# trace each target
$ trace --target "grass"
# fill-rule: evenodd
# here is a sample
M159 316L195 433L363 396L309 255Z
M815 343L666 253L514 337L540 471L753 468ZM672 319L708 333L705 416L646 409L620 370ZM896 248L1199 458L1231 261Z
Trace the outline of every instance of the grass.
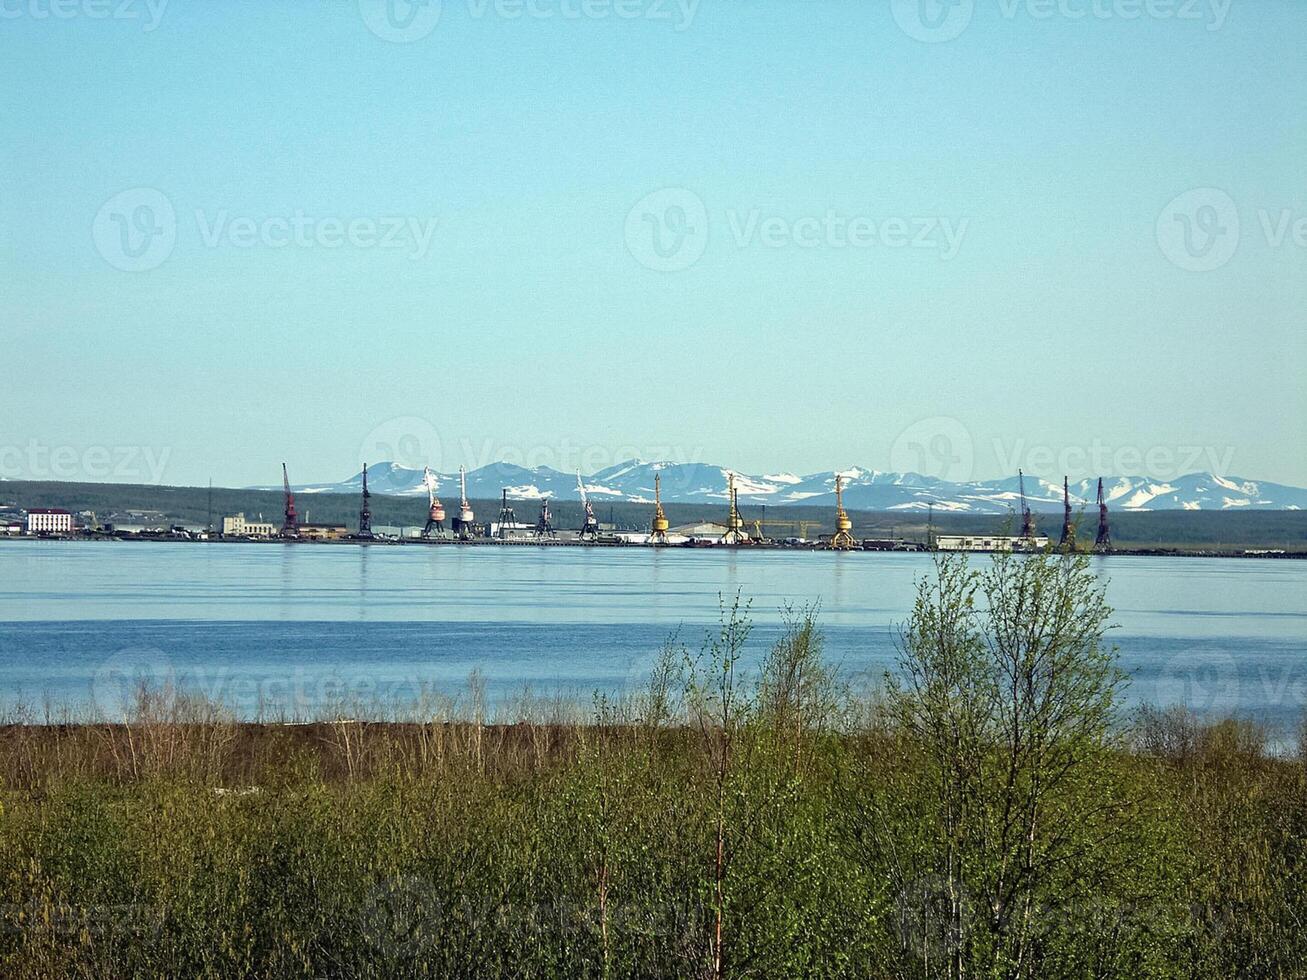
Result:
M129 723L5 727L0 745L4 789L0 839L0 974L16 977L712 976L719 881L723 884L722 976L929 976L940 887L931 874L905 879L896 851L920 848L929 826L905 782L920 763L872 700L843 701L823 728L777 714L738 727L728 776L721 778L720 728L702 727L679 705L664 714L656 682L640 699L596 705L590 719L544 714L497 720L469 716L406 722L329 721L295 725L239 724L192 702L147 697ZM1140 863L1075 911L1115 933L1095 965L1102 975L1226 976L1255 963L1261 976L1301 976L1304 836L1307 807L1302 759L1270 756L1255 728L1235 723L1202 727L1181 714L1151 713L1139 719L1116 758L1135 805L1124 815L1156 850L1114 841L1107 857ZM1054 903L1042 910L1050 940L1042 976L1070 946L1083 956L1086 937L1059 933L1068 909ZM718 872L719 815L728 872Z

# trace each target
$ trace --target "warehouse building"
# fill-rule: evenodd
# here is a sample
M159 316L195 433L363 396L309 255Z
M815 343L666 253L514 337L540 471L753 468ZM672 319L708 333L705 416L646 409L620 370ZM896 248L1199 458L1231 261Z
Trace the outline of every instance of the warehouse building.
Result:
M297 525L298 537L302 540L327 541L341 540L349 535L349 529L345 524L300 523Z
M70 511L54 508L36 508L28 510L26 518L27 534L67 534L72 532L73 526L73 516Z
M934 540L938 551L962 551L983 552L1025 550L1042 550L1048 546L1049 540L1046 536L1036 536L1028 539L1022 536L994 535L937 535Z
M277 528L271 523L259 521L247 521L243 512L232 516L223 517L222 531L223 537L238 537L269 538L277 535Z

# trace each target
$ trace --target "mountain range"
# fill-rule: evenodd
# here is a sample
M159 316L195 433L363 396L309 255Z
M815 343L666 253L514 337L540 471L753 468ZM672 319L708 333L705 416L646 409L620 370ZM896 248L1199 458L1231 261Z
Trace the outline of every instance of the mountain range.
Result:
M595 503L610 501L653 503L655 473L661 477L661 496L665 503L724 503L732 472L741 504L833 506L835 473L752 475L709 464L628 460L584 477L585 490ZM1019 509L1019 477L973 482L951 482L912 472L884 472L855 467L842 471L846 508L875 511L925 511L931 507L941 511L977 514L1003 514ZM1307 489L1208 473L1194 473L1164 481L1138 476L1109 477L1103 482L1110 507L1115 510L1295 510L1307 508ZM469 499L498 499L504 489L512 500L578 499L577 477L545 466L528 468L502 462L471 470L466 474ZM425 496L422 470L385 462L368 466L369 489L378 495ZM1058 511L1062 506L1062 484L1027 476L1024 487L1032 511ZM361 473L338 482L296 485L297 494L360 492ZM1096 505L1097 479L1086 479L1070 484L1071 503L1077 509ZM458 496L458 473L432 473L436 492L447 501ZM280 485L257 488L280 490Z

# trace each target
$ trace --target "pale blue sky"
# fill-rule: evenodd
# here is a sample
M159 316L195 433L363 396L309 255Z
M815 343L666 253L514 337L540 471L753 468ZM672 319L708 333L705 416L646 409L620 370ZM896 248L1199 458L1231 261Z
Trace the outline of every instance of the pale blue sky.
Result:
M963 0L933 37L911 3L622 0L625 18L606 0L536 0L531 13L477 0L445 0L439 10L349 3L110 0L103 20L98 0L71 0L53 17L49 0L0 2L0 327L7 364L0 399L0 475L236 484L275 482L283 458L299 480L337 479L396 439L444 470L498 458L593 469L631 453L720 463L753 472L903 467L917 455L948 452L944 476L998 477L1018 465L1042 475L1210 469L1307 485L1307 220L1307 5L1289 0L1145 4L1140 0ZM694 240L660 267L651 221L670 237L680 218L665 205L688 204ZM160 231L161 253L134 254L140 231ZM158 216L161 198L175 210L175 237ZM355 240L329 248L339 229L355 221ZM633 206L664 187L651 212Z

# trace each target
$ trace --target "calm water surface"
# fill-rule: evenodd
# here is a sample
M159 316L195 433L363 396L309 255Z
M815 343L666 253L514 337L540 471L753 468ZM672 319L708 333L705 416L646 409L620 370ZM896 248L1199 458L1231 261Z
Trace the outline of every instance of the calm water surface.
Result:
M0 542L0 705L59 706L119 715L125 693L139 678L164 679L220 700L244 714L308 716L344 702L382 704L411 701L425 690L458 695L475 668L497 700L531 691L584 698L640 682L663 642L673 633L694 650L718 615L718 595L739 589L753 601L755 658L776 631L784 602L821 601L829 657L850 677L878 677L893 666L895 628L909 613L915 581L930 570L929 556L907 554L502 547L350 547L219 544L24 542ZM1307 702L1307 562L1145 558L1119 556L1094 559L1107 584L1123 666L1132 676L1131 699L1159 703L1183 702L1208 716L1236 712L1287 730Z

